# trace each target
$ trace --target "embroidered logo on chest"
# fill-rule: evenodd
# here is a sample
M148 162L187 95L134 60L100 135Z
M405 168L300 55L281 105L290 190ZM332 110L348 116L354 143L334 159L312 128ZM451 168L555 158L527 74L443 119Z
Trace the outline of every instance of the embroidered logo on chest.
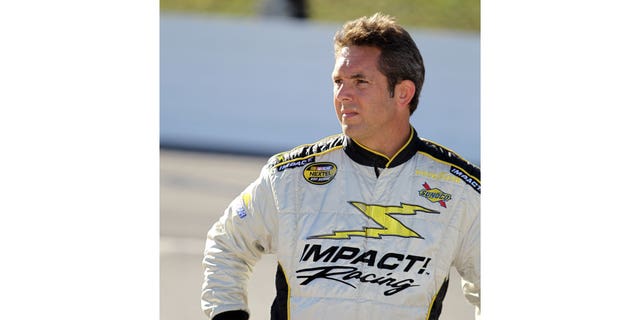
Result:
M418 195L425 198L433 203L439 203L441 207L447 208L446 202L452 199L451 195L437 188L431 188L427 182L425 182L422 189L418 191Z
M337 167L334 163L328 162L320 162L318 163L313 163L306 166L303 171L303 175L306 181L312 184L317 185L322 185L327 184L333 180L337 172Z

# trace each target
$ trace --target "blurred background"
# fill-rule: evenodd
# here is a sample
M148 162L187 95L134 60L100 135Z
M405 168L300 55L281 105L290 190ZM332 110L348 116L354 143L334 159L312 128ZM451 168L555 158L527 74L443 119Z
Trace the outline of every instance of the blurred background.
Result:
M421 136L449 147L468 160L480 165L480 0L391 1L319 0L296 1L280 0L160 0L160 315L163 320L206 319L198 304L202 279L201 259L206 233L233 197L255 178L269 155L340 132L340 128L334 114L332 100L333 34L345 21L380 11L391 15L412 34L423 56L427 73L419 107L412 117L412 123ZM266 255L256 268L250 286L251 319L266 319L273 294L275 259ZM457 274L452 269L452 279L441 319L473 319L473 310L461 296Z

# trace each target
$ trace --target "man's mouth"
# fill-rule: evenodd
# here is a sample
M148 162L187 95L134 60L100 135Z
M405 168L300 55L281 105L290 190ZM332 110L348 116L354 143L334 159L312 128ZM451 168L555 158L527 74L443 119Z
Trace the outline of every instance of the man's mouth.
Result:
M358 113L354 111L344 111L346 112L342 112L342 118L344 119L348 119L353 117L357 115L358 115Z

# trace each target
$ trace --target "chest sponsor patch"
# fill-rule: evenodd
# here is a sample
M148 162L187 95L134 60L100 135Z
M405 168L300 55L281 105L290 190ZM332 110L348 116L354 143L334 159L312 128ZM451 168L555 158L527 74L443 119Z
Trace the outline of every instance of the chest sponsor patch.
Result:
M418 191L418 195L425 198L433 203L439 203L441 207L447 208L446 202L452 199L451 195L437 188L431 188L427 182L425 182L422 189Z
M313 163L306 166L303 171L303 175L305 180L310 183L316 185L322 185L327 184L333 180L337 172L337 167L334 163L328 162L319 162L317 163Z

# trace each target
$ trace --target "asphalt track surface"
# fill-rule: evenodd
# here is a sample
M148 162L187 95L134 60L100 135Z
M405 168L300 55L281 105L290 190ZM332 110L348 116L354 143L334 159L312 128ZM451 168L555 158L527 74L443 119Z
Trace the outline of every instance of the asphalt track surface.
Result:
M207 230L219 217L230 201L257 177L267 158L181 151L160 150L160 320L188 320L207 319L200 309L200 293L203 277L201 262ZM270 305L275 294L274 281L276 261L274 255L266 255L256 266L249 285L249 301L252 320L268 320ZM466 320L473 319L473 307L462 297L459 274L452 268L450 284L440 320Z

